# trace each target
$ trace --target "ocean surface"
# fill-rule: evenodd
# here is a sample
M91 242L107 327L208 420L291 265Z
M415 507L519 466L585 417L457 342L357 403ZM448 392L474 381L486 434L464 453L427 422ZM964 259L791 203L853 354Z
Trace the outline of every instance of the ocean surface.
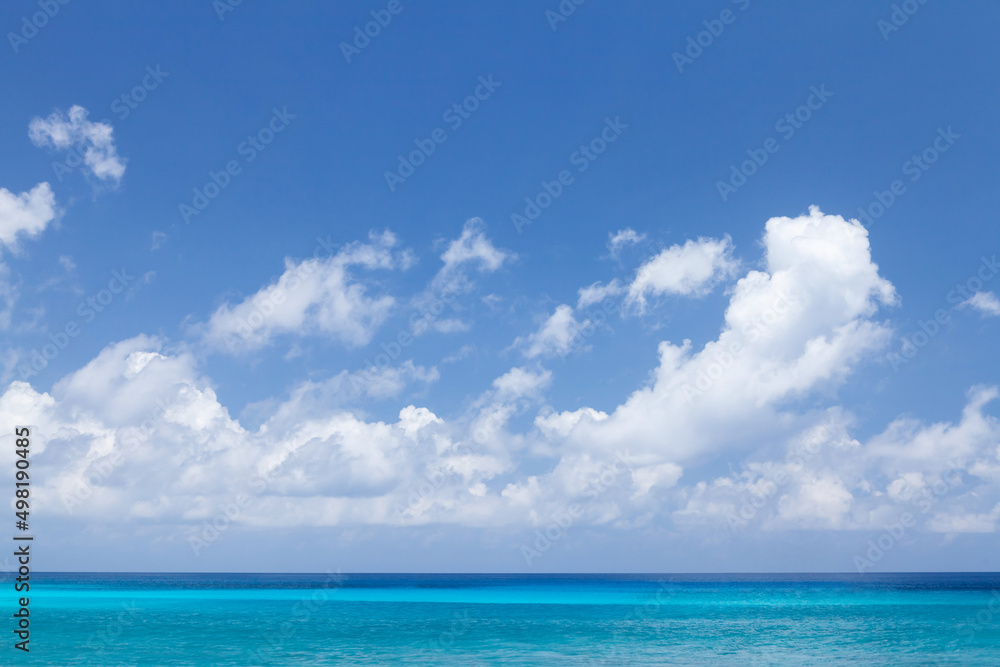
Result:
M134 574L32 573L30 597L30 655L13 649L14 594L9 573L4 576L1 664L60 665L595 665L1000 665L1000 574L728 575L608 575Z

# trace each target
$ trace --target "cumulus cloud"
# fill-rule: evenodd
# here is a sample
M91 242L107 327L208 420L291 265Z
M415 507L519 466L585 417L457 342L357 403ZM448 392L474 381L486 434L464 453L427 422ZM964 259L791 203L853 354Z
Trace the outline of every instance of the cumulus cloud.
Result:
M1000 299L992 292L976 292L974 295L960 305L964 307L970 307L978 311L985 316L1000 316Z
M48 182L41 182L29 191L16 195L4 188L0 188L0 243L12 250L17 250L18 238L33 238L42 233L49 223L57 217L58 211L53 193Z
M664 250L641 266L628 289L628 301L641 310L645 308L647 296L671 294L690 296L699 296L708 292L717 282L734 274L739 264L732 258L733 244L728 236L722 239L700 238L696 241L689 240L683 245L674 245Z
M553 314L542 324L539 330L526 337L520 337L515 340L513 347L519 347L527 358L533 358L541 356L564 356L570 352L576 347L577 339L585 329L592 326L589 320L579 321L575 318L572 307L564 304L557 307Z
M775 411L782 401L804 396L819 387L828 388L845 378L860 360L887 344L891 331L871 318L880 304L892 303L896 295L891 284L878 274L878 267L871 260L867 232L858 223L827 215L814 208L805 216L768 220L764 237L766 271L751 270L735 284L719 337L695 351L690 341L659 343L659 362L648 385L636 391L607 418L595 420L589 412L583 411L566 437L566 446L607 452L627 442L635 450L645 450L653 461L680 463L693 460L725 447L743 446L761 436L778 417ZM566 417L539 417L542 428L548 420Z
M908 512L925 530L950 533L996 531L1000 494L995 483L1000 479L1000 421L985 412L987 406L999 395L995 387L977 387L970 390L968 402L958 421L927 424L912 418L899 418L864 444L849 436L850 415L833 409L814 425L787 440L782 459L750 461L740 472L699 484L685 493L683 506L675 511L675 517L684 523L716 524L740 531L754 524L765 530L824 529L879 531Z
M828 390L889 339L889 332L874 319L880 306L895 302L895 291L872 260L865 228L813 208L807 215L766 222L762 269L747 272L734 286L718 337L697 349L689 342L661 342L658 363L645 382L615 407L556 411L545 400L554 375L541 367L515 367L489 382L486 390L453 415L405 401L391 419L372 419L350 404L358 399L396 399L411 385L425 386L437 379L437 370L407 362L364 378L355 371L297 385L287 397L270 404L255 430L230 416L191 354L145 335L111 345L86 366L62 379L48 393L15 381L0 396L0 420L37 425L32 466L39 471L39 511L116 525L156 521L193 537L237 496L250 498L232 522L245 527L293 526L452 524L471 526L543 526L577 506L575 522L618 529L664 524L677 528L716 523L738 529L757 521L763 530L868 530L896 520L904 507L921 516L925 529L950 532L995 530L1000 500L1000 423L986 411L999 395L994 387L975 387L959 420L932 424L901 417L864 443L852 436L852 416L836 407L820 412L797 401ZM368 247L350 246L342 252L367 267L395 265L387 243L374 240ZM2 447L0 464L12 464L13 447ZM743 461L732 474L719 474L719 465Z
M113 127L109 124L89 121L87 109L75 104L67 113L57 111L45 118L36 117L29 123L29 137L35 145L41 147L45 146L60 150L72 150L82 155L83 163L88 171L102 181L112 181L117 184L125 173L125 160L118 155L113 136Z
M0 416L36 426L32 466L38 470L45 512L93 521L164 521L193 527L217 514L219 505L245 494L255 498L240 519L252 525L280 525L288 520L285 504L294 496L301 512L299 522L310 525L349 523L399 524L433 508L462 515L472 523L483 520L463 510L471 488L509 468L505 453L489 451L489 441L503 432L503 423L493 414L501 409L513 414L512 402L537 392L547 381L547 375L517 368L499 379L481 407L462 422L446 423L424 407L404 406L395 422L366 421L328 398L361 391L395 395L403 381L434 381L437 372L406 363L398 369L381 369L377 378L363 378L363 387L354 388L351 376L339 375L324 383L304 383L291 392L256 431L248 431L222 406L209 381L200 375L190 353L169 350L160 339L142 336L109 346L88 365L56 383L50 393L38 392L25 382L13 382L0 397ZM433 468L450 482L437 497L425 497L419 513L403 511L411 505L411 486ZM469 434L473 423L490 431L480 445Z
M205 324L194 327L206 343L215 348L235 352L258 349L271 343L275 336L284 334L329 336L350 347L366 345L395 305L395 299L390 295L369 296L366 286L353 277L351 269L357 267L368 270L406 269L412 261L409 253L394 251L399 241L390 231L379 234L372 232L368 243L350 243L330 257L305 259L299 262L286 259L285 270L277 280L235 305L222 304Z

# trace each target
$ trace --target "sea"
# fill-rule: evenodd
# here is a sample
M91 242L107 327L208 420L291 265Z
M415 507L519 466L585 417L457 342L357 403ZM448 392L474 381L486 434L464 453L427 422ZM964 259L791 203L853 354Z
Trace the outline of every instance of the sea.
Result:
M692 665L1000 665L1000 573L801 574L588 574L540 575L470 574L327 574L31 573L29 600L30 624L29 653L15 649L15 593L8 573L3 580L0 665Z

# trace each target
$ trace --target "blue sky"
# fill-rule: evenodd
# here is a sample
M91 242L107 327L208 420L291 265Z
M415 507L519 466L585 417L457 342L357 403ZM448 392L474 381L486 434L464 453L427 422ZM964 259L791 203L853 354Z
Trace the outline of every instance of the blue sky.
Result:
M10 440L14 423L36 426L36 526L47 570L725 571L994 569L1000 494L997 351L998 152L995 23L1000 16L993 3L802 2L776 9L755 0L682 3L532 2L461 7L409 2L275 5L202 1L110 7L19 1L4 5L0 117L1 413ZM109 302L89 316L88 297Z

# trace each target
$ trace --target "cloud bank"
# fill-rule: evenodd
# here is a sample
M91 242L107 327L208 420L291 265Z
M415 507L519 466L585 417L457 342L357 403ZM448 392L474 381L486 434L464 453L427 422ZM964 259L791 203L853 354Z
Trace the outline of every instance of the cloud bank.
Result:
M568 515L577 523L621 529L660 525L675 530L721 529L736 530L874 530L910 506L927 532L994 532L1000 513L1000 423L984 411L999 396L996 387L972 387L965 409L955 420L929 424L901 417L864 443L852 436L853 416L837 405L818 410L802 400L841 382L889 340L890 330L875 319L879 308L896 302L895 290L872 260L866 231L859 223L811 209L805 216L771 218L764 227L762 268L743 274L733 287L719 335L696 350L690 341L662 341L649 379L608 412L585 406L560 413L547 406L546 393L556 377L541 366L515 367L495 379L463 408L441 411L401 400L395 419L371 421L354 405L363 399L396 400L409 388L437 381L439 371L406 361L361 380L346 370L325 380L303 382L269 404L261 425L249 430L219 399L192 353L159 338L140 336L110 345L91 362L42 392L23 382L13 382L0 397L0 414L6 422L38 425L33 467L38 470L40 511L93 523L172 524L197 550L208 546L205 530L221 517L247 529L283 526L406 526L436 524L484 528L545 526ZM290 263L285 274L256 295L290 290L285 277L293 268L314 263L299 297L289 292L267 327L247 340L247 347L260 346L277 333L303 328L362 345L392 298L352 289L348 269L394 269L404 263L390 234L344 248L329 259ZM560 355L575 337L573 308L562 304L521 346L527 358ZM445 251L445 276L469 261L489 271L507 260L472 229ZM703 277L733 264L730 242L674 246L668 257L695 258ZM232 324L254 299L216 310L204 335L217 340L236 330ZM731 474L694 473L713 461L729 462ZM697 281L679 279L657 283L692 287Z

